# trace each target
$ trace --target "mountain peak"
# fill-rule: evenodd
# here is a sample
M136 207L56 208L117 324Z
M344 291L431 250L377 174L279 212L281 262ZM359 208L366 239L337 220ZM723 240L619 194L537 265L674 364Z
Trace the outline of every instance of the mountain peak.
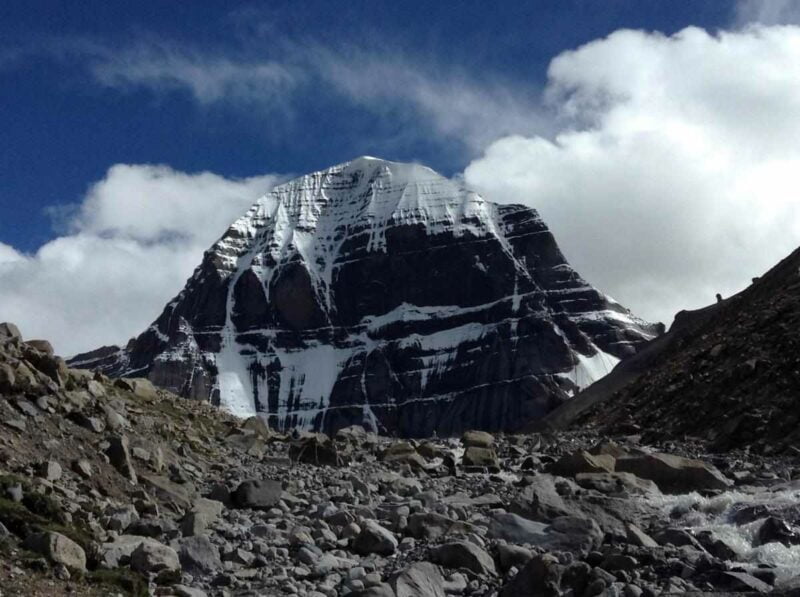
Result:
M456 433L466 428L512 429L544 413L602 375L653 335L653 329L590 286L570 267L541 218L530 207L494 204L420 164L395 162L365 156L286 182L258 200L207 253L181 293L132 345L100 362L80 362L84 366L99 366L111 375L146 374L156 383L192 398L208 399L236 415L262 415L277 429L298 428L331 431L355 423L385 432L416 436Z

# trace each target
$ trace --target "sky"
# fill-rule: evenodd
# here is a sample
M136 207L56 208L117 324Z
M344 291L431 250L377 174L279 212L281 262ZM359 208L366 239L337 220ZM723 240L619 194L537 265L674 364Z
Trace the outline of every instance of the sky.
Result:
M800 244L800 117L800 2L769 0L697 2L686 0L542 0L489 6L484 2L213 2L33 1L0 3L0 320L16 321L26 337L46 337L65 355L127 340L142 331L182 287L204 252L256 198L284 180L363 155L421 162L501 203L523 203L539 210L570 261L587 280L644 318L669 323L677 310L704 306L719 293L735 293Z

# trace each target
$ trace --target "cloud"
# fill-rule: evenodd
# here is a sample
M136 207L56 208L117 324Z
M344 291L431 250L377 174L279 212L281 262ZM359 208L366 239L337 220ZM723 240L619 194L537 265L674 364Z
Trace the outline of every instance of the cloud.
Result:
M474 156L492 141L509 134L540 134L553 132L553 116L541 102L539 87L488 73L481 74L424 56L412 54L382 39L381 46L347 43L324 46L311 39L290 39L273 30L267 37L257 33L243 40L232 40L222 48L202 48L145 35L111 43L98 39L59 38L19 44L6 50L0 49L0 68L24 68L32 59L45 58L84 69L93 83L124 93L146 90L158 96L184 92L203 108L226 107L257 116L278 116L286 133L292 133L285 123L302 122L302 111L325 112L332 105L355 107L381 117L384 122L397 122L405 135L419 135L420 129L461 145Z
M465 180L492 199L525 203L539 209L573 264L584 276L643 316L669 322L677 310L707 305L718 291L725 295L736 292L800 244L800 119L800 79L796 75L800 57L800 28L754 26L742 31L713 34L691 27L670 36L623 30L556 57L549 66L546 97L572 124L551 139L534 136L510 136L494 143L465 169Z
M188 90L199 103L207 105L219 102L233 102L259 106L264 109L286 108L288 100L302 78L302 73L290 65L270 60L235 59L223 56L217 56L167 43L149 40L114 49L96 43L82 46L88 50L84 56L91 72L100 83L123 90L144 87L160 92Z
M271 189L279 177L269 175L237 180L227 179L207 172L191 174L176 171L165 166L119 164L110 168L105 177L91 187L67 224L70 232L47 243L33 255L25 256L6 245L0 244L0 311L3 319L17 323L26 337L43 337L52 341L57 351L67 355L109 344L123 342L142 331L181 288L201 259L203 253L224 231L231 222L244 213L257 197Z
M739 26L746 26L751 24L772 25L800 24L800 5L794 0L740 0L735 6L735 24Z

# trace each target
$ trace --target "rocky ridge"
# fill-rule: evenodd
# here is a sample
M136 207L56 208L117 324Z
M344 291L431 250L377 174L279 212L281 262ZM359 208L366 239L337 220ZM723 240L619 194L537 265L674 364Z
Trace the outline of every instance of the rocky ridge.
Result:
M110 379L99 373L70 369L43 341L24 342L15 326L1 324L0 335L0 591L3 595L106 594L209 596L292 595L311 597L404 597L568 595L625 595L763 593L798 595L797 561L800 540L797 460L736 453L711 457L702 443L644 445L637 435L603 439L591 433L497 435L471 430L458 439L397 441L352 425L331 436L309 433L281 434L269 429L260 418L239 419L220 413L208 404L178 398L141 379Z
M529 207L492 203L422 166L363 157L286 183L262 198L211 247L187 284L151 326L125 347L105 347L70 360L71 366L98 369L113 377L139 376L182 396L209 401L241 416L263 415L271 428L332 432L355 423L374 431L413 437L456 435L467 429L515 430L525 421L541 416L599 377L658 333L656 329L592 287L570 267L541 217Z
M744 449L766 453L797 454L800 450L800 342L796 334L800 322L800 249L793 253L742 292L696 313L680 313L668 334L658 341L665 341L676 336L642 371L588 410L577 416L565 417L560 423L570 422L577 426L596 425L603 432L643 432L648 441L667 438L698 437L710 442L715 450Z

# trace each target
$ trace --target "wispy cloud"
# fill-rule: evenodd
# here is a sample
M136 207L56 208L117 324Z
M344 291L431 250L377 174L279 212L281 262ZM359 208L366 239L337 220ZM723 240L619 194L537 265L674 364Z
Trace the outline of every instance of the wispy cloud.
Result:
M385 44L379 48L343 44L325 47L314 41L287 39L272 32L268 38L259 33L219 48L201 48L149 36L111 44L101 40L75 39L42 40L9 53L9 64L21 64L20 55L43 55L84 68L96 84L124 92L145 89L157 95L186 91L200 105L206 107L223 106L256 114L270 114L279 109L287 117L293 116L299 99L305 106L316 101L338 101L387 119L399 119L397 127L415 127L462 144L475 153L492 141L511 133L544 134L553 130L551 114L547 114L536 87L490 75L480 76L440 60L413 55Z
M735 26L741 27L755 24L766 25L779 25L800 24L800 4L795 0L738 0L735 9Z

